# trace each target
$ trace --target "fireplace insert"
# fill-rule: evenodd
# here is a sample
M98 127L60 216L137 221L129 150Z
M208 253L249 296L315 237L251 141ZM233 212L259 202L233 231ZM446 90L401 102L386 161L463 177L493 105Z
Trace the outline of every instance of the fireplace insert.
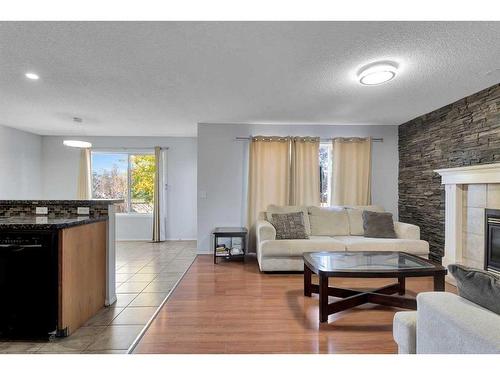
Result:
M485 270L492 271L500 274L500 210L496 209L486 209L485 212Z

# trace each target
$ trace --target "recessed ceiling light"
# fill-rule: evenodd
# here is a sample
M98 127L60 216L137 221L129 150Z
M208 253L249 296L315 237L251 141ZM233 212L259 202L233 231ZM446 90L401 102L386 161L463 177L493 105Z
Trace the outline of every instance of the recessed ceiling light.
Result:
M92 147L92 144L90 142L75 140L65 140L64 139L63 144L69 147L84 148L88 148Z
M31 80L38 80L40 78L38 74L31 72L27 72L25 75L25 77Z
M358 78L360 83L364 85L378 85L389 81L393 79L396 75L398 69L398 65L393 62L377 62L365 66L358 71Z

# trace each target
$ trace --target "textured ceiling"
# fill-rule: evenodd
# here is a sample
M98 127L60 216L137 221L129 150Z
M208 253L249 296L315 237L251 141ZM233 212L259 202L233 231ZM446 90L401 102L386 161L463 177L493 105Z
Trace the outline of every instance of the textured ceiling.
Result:
M0 124L31 131L39 134L195 136L197 122L369 125L390 125L399 124L499 82L500 76L500 22L176 22L0 22ZM354 77L358 67L377 60L393 60L401 64L397 78L384 85L368 87L360 85ZM28 81L24 76L25 71L36 71L42 78L38 81ZM83 117L83 124L72 123L73 116Z

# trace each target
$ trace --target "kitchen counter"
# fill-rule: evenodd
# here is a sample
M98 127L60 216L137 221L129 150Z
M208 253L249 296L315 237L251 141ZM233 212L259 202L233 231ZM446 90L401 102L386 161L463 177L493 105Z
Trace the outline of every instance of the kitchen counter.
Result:
M106 226L106 266L107 270L106 283L106 305L111 305L116 301L115 280L115 232L116 212L119 208L118 204L123 203L123 199L92 199L88 200L70 199L26 199L22 200L0 200L0 232L19 232L33 230L60 232L71 230L75 231L92 226ZM37 214L37 210L47 212L42 216ZM85 243L86 239L81 242Z
M0 230L4 229L11 230L55 230L99 222L108 220L107 216L90 217L86 216L62 218L51 218L43 216L34 217L18 216L10 217L0 217Z
M15 216L0 216L0 279L0 295L9 302L0 310L0 336L11 337L18 335L47 337L57 329L57 335L69 336L107 304L109 282L115 282L114 271L108 272L108 258L114 264L114 256L110 259L108 239L109 222L113 219L109 216L81 216L71 215L55 217L19 215ZM30 318L31 308L31 299L38 310L36 318ZM36 296L29 296L35 284ZM20 301L16 295L29 297ZM20 281L18 274L24 275Z

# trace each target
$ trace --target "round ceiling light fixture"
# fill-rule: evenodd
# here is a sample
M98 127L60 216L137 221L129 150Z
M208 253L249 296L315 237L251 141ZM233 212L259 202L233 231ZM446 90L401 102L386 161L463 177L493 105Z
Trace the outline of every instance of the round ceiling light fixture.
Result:
M65 146L79 148L91 148L92 146L93 145L89 142L77 140L64 140L63 143Z
M359 70L357 76L361 84L366 85L378 85L389 81L393 79L396 75L398 69L398 65L394 62L390 61L383 61L381 62L377 62L366 65Z
M27 72L26 74L25 72L25 77L31 80L38 80L40 78L38 74L31 72Z

